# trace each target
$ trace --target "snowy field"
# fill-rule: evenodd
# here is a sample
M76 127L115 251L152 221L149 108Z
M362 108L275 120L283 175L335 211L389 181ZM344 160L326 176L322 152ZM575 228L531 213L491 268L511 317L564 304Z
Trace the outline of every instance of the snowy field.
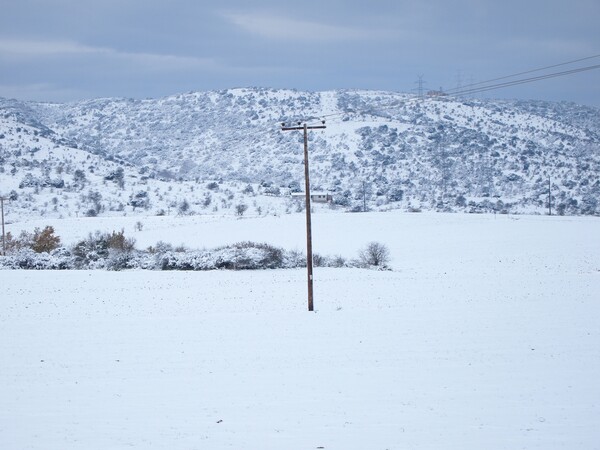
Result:
M0 314L0 450L191 449L570 449L600 449L600 221L590 217L498 216L390 213L313 215L315 252L355 257L357 250L373 239L390 247L392 271L315 268L315 313L306 312L306 274L304 270L181 272L132 271L128 272L84 271L52 272L0 271L2 294ZM94 230L125 229L142 248L161 240L193 247L209 247L248 239L289 248L304 249L303 215L264 218L144 218L142 231L134 232L134 223L86 219L10 225L12 232L51 223L68 244Z

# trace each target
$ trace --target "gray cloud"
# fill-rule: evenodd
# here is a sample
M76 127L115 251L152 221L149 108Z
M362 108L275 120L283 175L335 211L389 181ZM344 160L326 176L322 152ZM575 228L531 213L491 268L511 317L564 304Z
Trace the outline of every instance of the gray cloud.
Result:
M331 41L341 41L370 40L379 39L391 36L394 33L384 30L343 26L300 19L262 12L241 13L227 12L222 14L224 18L247 32L266 38L317 43L325 43Z
M41 100L69 100L85 96L112 96L153 97L191 90L205 90L239 86L267 86L315 90L335 88L358 88L409 91L414 89L418 74L422 74L429 88L451 88L470 80L479 81L600 53L600 32L596 22L600 14L600 3L595 0L542 0L493 2L489 0L425 1L388 0L356 1L350 0L308 1L291 5L273 1L259 0L249 3L236 0L226 0L216 3L187 0L130 0L126 1L56 0L21 0L17 2L5 2L0 20L0 95L20 97L27 93ZM487 95L524 97L571 101L600 105L600 70L563 79L494 92Z

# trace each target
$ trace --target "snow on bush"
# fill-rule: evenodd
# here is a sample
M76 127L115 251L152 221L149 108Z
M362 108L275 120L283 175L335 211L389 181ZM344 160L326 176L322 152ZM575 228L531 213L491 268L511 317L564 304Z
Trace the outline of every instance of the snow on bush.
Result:
M188 250L184 248L174 249L171 245L160 242L144 251L134 249L134 240L126 238L123 231L113 233L90 233L88 237L76 243L70 248L61 247L47 252L36 252L32 246L15 247L7 256L0 256L0 269L56 270L85 269L124 270L128 269L201 271L222 269L229 270L247 270L293 268L306 267L306 258L304 253L296 250L288 251L265 243L243 242L208 250ZM358 261L347 261L340 256L324 256L314 253L313 262L316 267L359 267L364 265Z
M158 268L162 270L210 270L219 269L242 270L285 268L284 250L267 244L261 244L249 242L242 242L230 246L222 247L213 250L193 251L183 253L179 252L169 251L159 256L158 261Z
M229 270L249 270L306 267L306 258L300 251L289 251L263 243L244 242L209 250L189 250L180 252L169 249L161 252L139 251L141 250L123 251L104 248L87 240L84 246L83 241L70 250L62 247L49 253L37 253L28 248L22 249L7 256L0 256L0 269L58 270L77 269L87 269L124 270L129 269L160 270L201 271L224 269ZM348 262L339 256L327 257L317 255L315 266L328 267L358 267L356 262Z
M75 268L74 258L68 250L64 248L58 248L49 253L38 253L29 248L24 248L10 255L0 257L0 269L22 269L45 270L65 270Z

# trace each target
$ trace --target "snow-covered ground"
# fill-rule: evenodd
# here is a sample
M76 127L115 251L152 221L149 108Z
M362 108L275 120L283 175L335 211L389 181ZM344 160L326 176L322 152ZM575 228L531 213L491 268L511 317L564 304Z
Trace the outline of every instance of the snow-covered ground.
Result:
M597 218L374 213L370 214L314 214L315 252L351 257L369 240L384 242L391 250L393 271L382 272L357 269L315 269L315 313L306 312L306 275L304 270L235 272L75 271L62 272L0 271L3 299L0 306L0 446L4 449L318 449L597 449L600 438L600 248ZM161 240L196 248L249 240L302 249L304 245L303 215L236 219L192 217L180 219L146 218L142 230L134 233L133 224L84 219L53 223L66 243L91 231L126 228L142 248ZM11 224L17 231L32 224Z

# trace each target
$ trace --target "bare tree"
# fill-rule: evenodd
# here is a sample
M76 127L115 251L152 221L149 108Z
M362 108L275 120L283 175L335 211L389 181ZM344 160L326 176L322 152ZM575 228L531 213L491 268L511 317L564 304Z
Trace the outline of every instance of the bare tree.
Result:
M388 248L384 244L377 242L370 242L364 249L360 251L359 255L359 259L362 265L367 266L385 267L389 263L390 257L390 253Z

